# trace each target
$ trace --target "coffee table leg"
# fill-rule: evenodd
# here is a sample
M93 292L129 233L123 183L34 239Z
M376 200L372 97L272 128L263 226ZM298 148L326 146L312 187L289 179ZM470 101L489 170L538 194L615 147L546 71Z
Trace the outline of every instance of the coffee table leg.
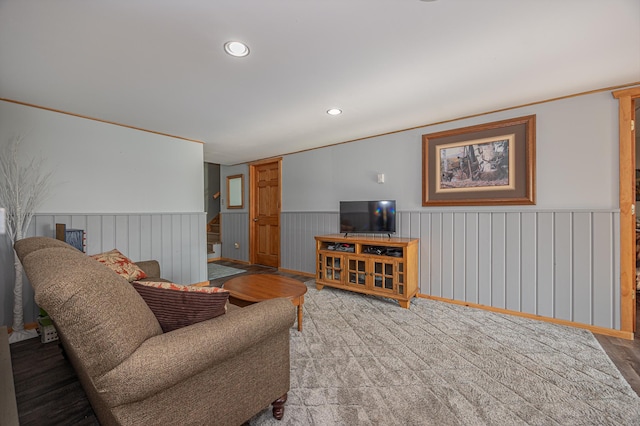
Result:
M297 308L298 331L302 331L303 308L304 300L304 296L302 296L294 300L294 304L295 306L296 304Z

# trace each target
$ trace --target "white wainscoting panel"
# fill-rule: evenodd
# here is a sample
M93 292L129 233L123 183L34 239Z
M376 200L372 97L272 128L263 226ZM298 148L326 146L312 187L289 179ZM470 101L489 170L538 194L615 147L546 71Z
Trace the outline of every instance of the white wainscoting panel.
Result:
M423 294L613 329L620 329L619 226L619 210L528 211L446 211L398 212L396 236L420 238L419 292ZM311 273L315 273L315 252L314 235L338 233L338 212L283 212L281 216L281 268Z
M61 215L39 214L33 217L28 236L46 236L55 237L55 225L60 222L70 228L86 230L87 255L96 254L116 248L134 261L154 259L159 261L163 278L186 284L205 280L207 276L206 267L206 217L204 213L160 213L156 214L85 214Z
M221 247L221 258L237 260L243 262L249 262L249 216L248 212L223 212L221 215L221 238L222 242ZM239 243L239 248L235 248L235 243Z
M42 236L55 237L55 224L64 223L69 228L86 230L87 254L95 254L116 248L134 261L154 259L159 261L162 277L178 283L193 283L207 280L206 253L206 214L194 213L124 214L38 214L33 217L27 236ZM33 299L33 291L27 280L23 286L24 316L26 323L35 321L39 311ZM7 321L11 307L5 302L3 317Z
M310 273L315 275L315 235L338 233L339 217L338 212L287 212L281 214L281 267L285 269Z

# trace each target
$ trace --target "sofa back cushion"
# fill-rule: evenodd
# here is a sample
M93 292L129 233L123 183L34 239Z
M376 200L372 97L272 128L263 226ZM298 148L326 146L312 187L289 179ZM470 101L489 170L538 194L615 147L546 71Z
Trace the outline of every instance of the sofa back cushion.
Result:
M78 251L76 248L63 241L46 237L29 237L17 241L14 247L19 258L23 258L30 253L41 249L57 247Z
M26 255L22 260L26 274L34 289L36 302L50 315L59 331L63 334L67 343L71 345L89 376L95 377L112 369L128 357L148 338L162 333L161 327L152 312L128 281L97 261L76 250L71 250L61 247L39 249Z
M145 301L155 316L164 332L168 332L183 327L217 317L226 313L226 306L229 295L229 291L216 287L208 287L197 285L182 285L169 282L135 281L131 284Z

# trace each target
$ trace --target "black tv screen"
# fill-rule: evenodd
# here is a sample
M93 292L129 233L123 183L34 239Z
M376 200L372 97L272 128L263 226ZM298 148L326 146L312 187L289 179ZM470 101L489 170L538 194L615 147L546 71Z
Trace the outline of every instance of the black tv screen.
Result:
M396 232L396 200L378 200L376 201L340 201L340 232L345 234L352 233L380 233L391 234Z

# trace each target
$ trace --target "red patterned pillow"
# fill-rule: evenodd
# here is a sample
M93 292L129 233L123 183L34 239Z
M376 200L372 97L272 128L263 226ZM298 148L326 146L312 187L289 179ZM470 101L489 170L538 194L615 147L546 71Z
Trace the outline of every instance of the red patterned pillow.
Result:
M132 284L147 304L156 317L164 332L170 331L219 316L226 313L226 305L229 295L229 291L216 287L188 286L165 282L135 281Z
M146 273L128 258L116 249L111 250L111 251L90 256L96 260L104 264L126 279L130 282L137 280L143 279L147 277Z

